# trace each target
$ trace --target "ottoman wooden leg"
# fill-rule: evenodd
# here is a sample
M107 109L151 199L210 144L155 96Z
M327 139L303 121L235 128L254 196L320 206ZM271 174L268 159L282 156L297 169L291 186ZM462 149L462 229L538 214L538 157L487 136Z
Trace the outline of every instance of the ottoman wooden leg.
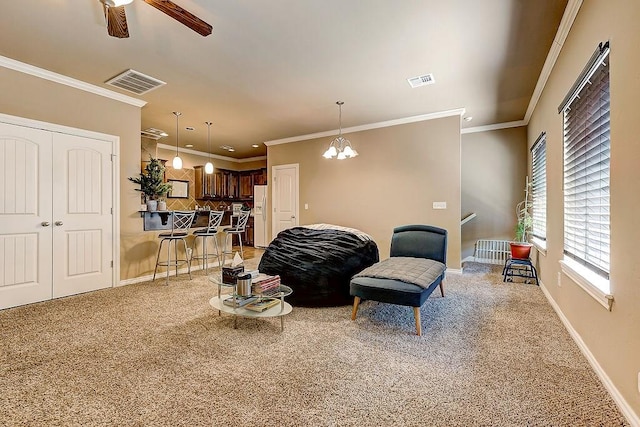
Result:
M421 336L421 326L420 311L420 307L413 307L415 322L417 333L418 336Z
M359 304L361 299L359 299L361 298L356 296L354 299L353 309L352 311L351 320L355 320Z

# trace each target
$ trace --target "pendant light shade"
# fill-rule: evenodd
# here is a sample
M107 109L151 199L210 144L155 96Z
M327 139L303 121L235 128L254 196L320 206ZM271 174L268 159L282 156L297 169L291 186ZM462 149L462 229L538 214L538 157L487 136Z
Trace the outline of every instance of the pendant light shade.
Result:
M335 102L339 107L339 133L338 137L331 141L329 148L324 152L323 157L328 159L335 158L342 160L355 157L358 155L357 151L352 148L350 141L342 137L341 130L341 109L344 102L340 101Z
M172 165L174 169L182 169L183 164L182 160L179 156L178 142L179 140L179 116L182 114L179 112L173 112L173 113L176 117L176 155L172 161Z
M204 169L206 174L213 174L214 170L214 166L211 160L210 138L210 128L212 124L212 122L208 121L204 123L207 124L208 128L208 146L209 160L205 165Z

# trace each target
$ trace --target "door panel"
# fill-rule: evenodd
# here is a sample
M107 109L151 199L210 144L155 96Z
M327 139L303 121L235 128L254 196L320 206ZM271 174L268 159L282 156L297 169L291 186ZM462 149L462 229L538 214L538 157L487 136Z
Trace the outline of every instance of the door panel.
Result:
M293 165L274 166L274 191L273 195L274 205L274 218L272 226L272 236L275 237L281 231L298 225L298 164Z
M0 309L46 300L52 298L52 262L51 201L52 197L51 170L51 133L25 127L0 123Z
M111 250L113 241L111 203L112 198L111 155L111 143L72 135L56 134L53 141L55 166L53 173L54 190L55 198L53 203L54 223L53 237L54 241L54 298L110 287L112 283Z

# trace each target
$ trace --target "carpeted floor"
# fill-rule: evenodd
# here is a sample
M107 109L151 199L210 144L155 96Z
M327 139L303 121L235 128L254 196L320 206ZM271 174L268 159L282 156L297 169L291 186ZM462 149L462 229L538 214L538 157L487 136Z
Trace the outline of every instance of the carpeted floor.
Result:
M502 283L495 269L475 263L461 275L447 275L445 299L435 291L422 309L423 337L416 336L411 308L364 302L354 323L350 319L350 307L313 309L297 308L285 319L285 332L280 332L278 319L241 319L234 330L232 316L220 316L207 303L216 290L198 271L191 282L182 275L165 286L163 280L116 288L0 312L0 426L80 425L257 426L610 426L628 425L537 287L523 284Z

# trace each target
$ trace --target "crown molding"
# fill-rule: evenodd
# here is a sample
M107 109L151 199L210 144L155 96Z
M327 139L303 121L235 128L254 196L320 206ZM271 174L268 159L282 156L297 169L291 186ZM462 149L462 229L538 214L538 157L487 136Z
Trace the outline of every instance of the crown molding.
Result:
M555 37L542 69L523 120L528 124L531 117L543 92L545 86L559 55L582 4L584 0L569 0L559 26Z
M481 132L512 128L525 126L529 123L525 120L520 120L516 121L498 123L489 125L466 128L461 130L461 134L467 134Z
M342 129L342 133L350 133L375 129L429 120L453 116L462 116L465 112L465 108L456 109L420 115L369 124L361 125ZM320 138L334 136L340 131L336 129L334 130L326 131L310 134L263 142L266 146L270 146Z
M266 160L268 158L265 156L259 156L247 158L240 159L219 155L215 154L211 154L187 148L180 148L179 151L182 152L200 156L205 157L210 157L214 159L222 160L237 163L244 163L256 161ZM174 145L170 145L158 143L156 147L169 150L175 150L176 147Z
M148 102L125 95L88 83L66 76L3 56L0 56L0 66L47 80L97 95L142 108Z

